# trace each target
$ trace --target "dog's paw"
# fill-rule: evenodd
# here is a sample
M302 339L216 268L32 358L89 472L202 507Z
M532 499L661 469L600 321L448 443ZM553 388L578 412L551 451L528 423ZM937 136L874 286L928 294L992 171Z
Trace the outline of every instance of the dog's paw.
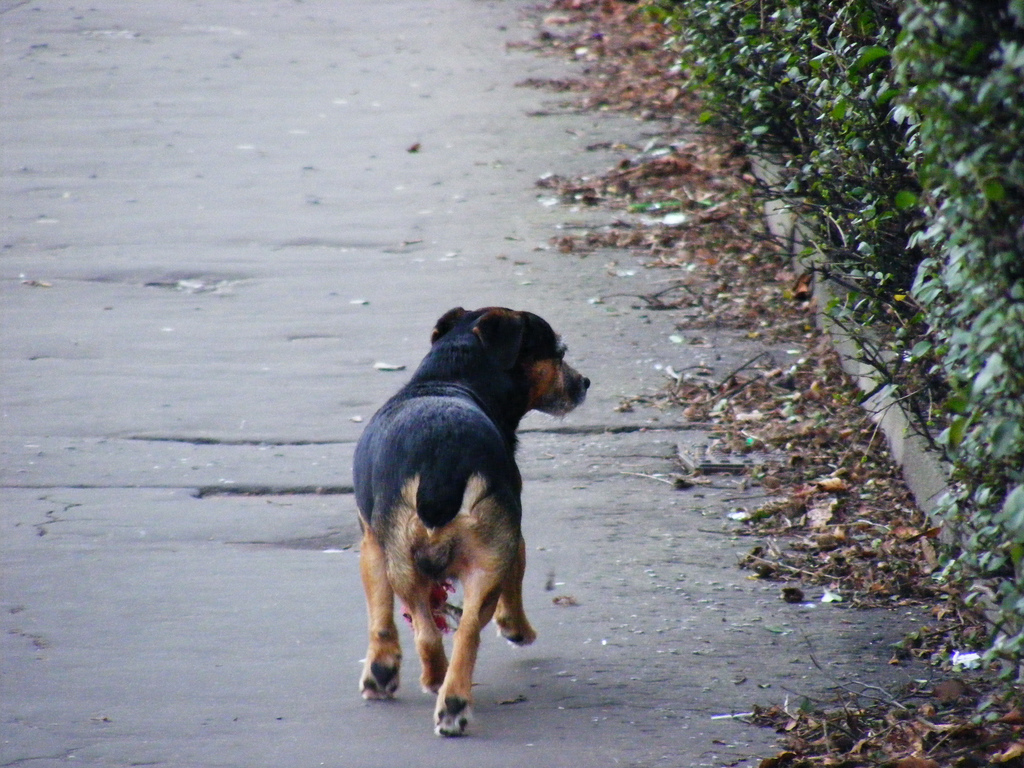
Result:
M499 620L496 622L498 634L512 644L518 646L526 646L531 644L537 639L537 634L528 621L524 620L521 622L515 622Z
M439 691L444 680L438 682L432 681L428 681L424 682L421 678L421 689L425 694L432 695L436 695Z
M439 678L425 674L420 679L421 688L424 693L432 695L436 695L439 691L443 683L443 675Z
M360 688L363 698L369 700L384 700L393 698L395 693L399 686L399 668L397 664L391 665L378 662L367 663L360 684Z
M439 736L453 737L465 735L468 724L471 718L471 712L469 702L460 696L446 696L435 714L435 733Z
M422 671L420 682L422 690L426 693L436 695L439 691L444 681L448 668L448 664L442 647L438 644L436 653L426 653L421 657Z

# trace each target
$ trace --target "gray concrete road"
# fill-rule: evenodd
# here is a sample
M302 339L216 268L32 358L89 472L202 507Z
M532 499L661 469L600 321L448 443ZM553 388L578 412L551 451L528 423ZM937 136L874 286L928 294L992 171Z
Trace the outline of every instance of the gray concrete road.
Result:
M544 249L559 225L587 215L541 204L533 181L544 173L601 170L615 158L585 147L614 139L645 143L649 126L605 115L548 114L543 93L514 86L525 78L565 74L567 65L505 46L528 37L521 0L194 1L55 3L0 1L3 66L2 314L2 766L331 766L365 768L440 766L744 766L771 752L774 735L723 716L883 671L904 617L780 602L777 586L751 581L734 563L751 542L729 536L725 514L758 500L726 479L683 493L647 476L670 471L677 445L700 446L708 437L670 414L614 411L621 397L659 386L659 366L705 362L721 373L762 350L722 333L701 349L671 343L672 317L631 308L628 297L593 304L593 296L646 291L667 276L603 254L581 260ZM432 736L430 700L415 688L416 661L409 657L402 694L393 704L364 703L356 693L366 625L358 576L349 460L363 422L409 373L375 369L376 362L413 367L425 351L433 321L451 306L492 304L536 310L565 335L573 362L595 382L587 405L563 421L530 416L521 443L529 556L526 602L541 639L517 651L487 634L477 674L477 716L470 739L442 740Z

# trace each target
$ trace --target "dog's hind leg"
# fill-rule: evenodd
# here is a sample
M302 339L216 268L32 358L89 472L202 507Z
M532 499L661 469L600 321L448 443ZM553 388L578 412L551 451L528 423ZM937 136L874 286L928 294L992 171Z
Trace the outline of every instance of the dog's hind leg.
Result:
M443 645L442 634L436 622L431 605L430 596L433 585L425 580L416 586L411 595L402 596L410 615L418 654L420 658L422 669L420 681L424 692L436 694L443 683L448 668L448 664Z
M469 573L463 575L462 581L464 597L463 610L458 629L455 633L451 661L443 684L439 690L435 708L435 731L439 736L460 736L464 734L471 716L472 690L472 679L480 641L480 632L492 618L501 592L501 579L493 569L471 568Z
M365 525L360 552L360 569L366 597L369 629L369 644L363 671L360 680L360 689L365 699L391 699L399 685L399 671L402 656L397 628L394 621L394 592L387 576L384 552L377 538Z
M501 594L495 613L495 621L500 635L513 644L523 646L531 644L536 638L536 634L525 614L522 597L522 584L526 566L525 540L520 536L516 555L503 582Z

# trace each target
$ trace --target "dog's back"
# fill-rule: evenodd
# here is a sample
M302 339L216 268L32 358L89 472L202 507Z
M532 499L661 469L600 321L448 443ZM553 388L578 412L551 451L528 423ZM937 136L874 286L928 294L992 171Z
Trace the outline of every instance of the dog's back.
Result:
M512 524L519 525L519 476L511 447L491 419L469 395L452 387L439 384L411 392L403 391L383 407L368 425L357 446L354 465L356 501L365 521L377 531L385 530L404 490L412 483L416 484L415 507L419 518L428 529L440 528L452 521L460 510L470 478L476 474L486 483L490 494L499 496L506 509L516 514Z

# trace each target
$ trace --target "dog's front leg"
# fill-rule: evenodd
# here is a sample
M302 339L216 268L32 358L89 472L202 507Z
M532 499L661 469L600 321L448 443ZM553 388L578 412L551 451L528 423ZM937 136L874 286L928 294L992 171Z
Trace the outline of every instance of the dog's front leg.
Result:
M394 593L388 578L384 552L377 538L365 525L360 552L360 569L367 601L369 643L360 684L361 695L367 699L391 699L399 685L399 671L402 657L397 628L394 621Z
M455 633L451 661L435 705L435 730L438 735L449 736L460 736L464 734L471 716L472 690L472 679L480 641L480 632L492 618L501 590L501 580L491 571L477 570L463 579L464 600L463 611L458 628Z

